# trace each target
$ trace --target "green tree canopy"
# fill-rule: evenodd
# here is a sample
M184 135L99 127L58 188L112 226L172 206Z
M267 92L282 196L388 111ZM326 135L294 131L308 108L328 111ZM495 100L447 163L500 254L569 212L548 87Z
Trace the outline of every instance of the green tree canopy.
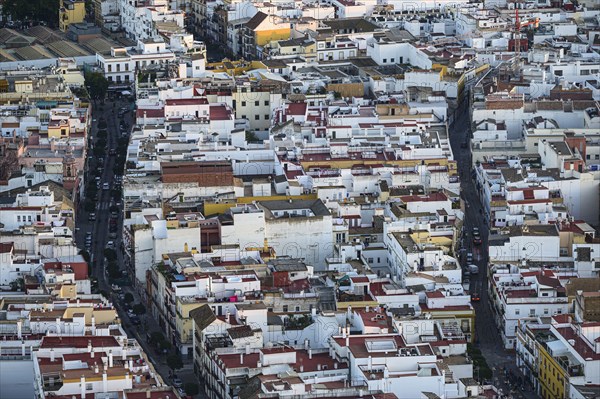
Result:
M133 305L132 309L134 314L140 315L146 313L146 309L144 305L140 303Z
M198 395L199 393L199 388L198 384L190 382L191 383L186 383L184 386L184 391L185 391L187 395L194 396Z
M91 98L95 100L103 100L105 97L108 90L109 84L108 80L99 72L89 72L85 74L85 85L89 93Z
M42 21L51 27L57 27L58 23L59 0L4 0L1 9L3 16L9 17L14 21Z
M177 353L173 353L168 355L166 360L167 362L168 367L175 371L176 370L183 368L183 363L180 356Z

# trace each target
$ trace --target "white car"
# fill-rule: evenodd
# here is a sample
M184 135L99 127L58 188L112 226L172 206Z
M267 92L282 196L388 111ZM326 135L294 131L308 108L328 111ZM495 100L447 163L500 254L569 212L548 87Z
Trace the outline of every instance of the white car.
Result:
M109 248L113 248L114 246L114 241L108 241L106 245L108 249Z

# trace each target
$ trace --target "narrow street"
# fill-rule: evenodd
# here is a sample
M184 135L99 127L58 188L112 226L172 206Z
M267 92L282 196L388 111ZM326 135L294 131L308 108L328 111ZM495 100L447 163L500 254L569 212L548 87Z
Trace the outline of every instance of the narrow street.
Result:
M86 161L85 184L95 184L96 169L103 168L95 211L96 221L89 221L89 213L83 209L84 198L80 201L77 221L76 240L80 248L84 248L85 237L87 232L92 232L92 245L90 251L92 267L91 275L98 280L98 290L107 294L117 309L122 326L128 335L136 338L167 385L172 383L171 371L166 362L167 354L160 353L151 345L147 341L148 334L157 331L162 331L148 311L140 317L141 325L134 325L127 313L127 306L112 289L106 271L106 263L104 254L108 241L113 241L118 263L121 271L125 271L120 232L115 239L109 239L109 223L112 192L115 182L114 168L116 156L108 154L108 150L117 148L117 142L120 136L120 122L124 121L127 126L132 126L134 119L133 111L127 112L121 117L117 116L119 109L131 105L129 101L120 99L113 102L108 100L103 104L102 109L98 103L93 108L93 120L91 135L93 142L97 143L98 124L103 118L107 124L107 151L102 157L104 162L98 165L98 158L92 155L93 151L89 151ZM192 370L192 365L184 361L184 369L178 370L177 375L184 383L191 382L198 382ZM140 297L131 287L123 286L121 293L131 293L134 298L134 303L141 303ZM123 220L123 201L120 201L118 214L117 231L121 231ZM106 190L101 186L107 182L111 189ZM197 398L205 398L201 393Z
M450 129L450 141L454 156L457 162L461 181L461 192L463 200L467 203L464 227L464 253L471 252L474 258L474 262L479 268L479 273L471 276L470 286L477 290L481 300L473 303L476 313L475 346L479 348L493 372L493 383L500 388L504 394L510 394L512 398L537 398L536 394L530 390L520 391L515 381L510 381L505 375L504 370L516 376L522 376L517 368L514 353L504 350L500 332L495 321L495 316L489 299L487 274L488 264L488 225L484 222L483 211L476 187L471 176L472 167L470 149L461 147L461 143L467 140L470 134L470 123L469 102L466 95L464 100L455 111L456 118ZM480 229L482 240L481 245L475 246L472 240L472 232L475 227Z

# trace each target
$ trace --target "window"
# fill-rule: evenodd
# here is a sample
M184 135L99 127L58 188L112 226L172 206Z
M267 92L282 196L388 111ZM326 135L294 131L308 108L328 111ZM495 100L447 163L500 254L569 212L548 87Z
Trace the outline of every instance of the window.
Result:
M91 391L89 390L93 390L93 384L91 383L86 383L86 390Z
M269 120L270 118L268 114L265 114L264 117L265 120Z
M387 63L387 58L385 58L381 61L383 61L383 63Z
M260 119L260 115L255 115L255 120L259 120Z
M255 106L260 106L260 101L255 101Z
M288 312L288 305L283 305L283 312Z
M269 101L267 100L265 100L264 103L265 106L269 106Z
M246 101L242 101L242 106L245 107L246 105Z
M300 312L301 308L300 306L296 306L295 309L296 312Z
M549 309L545 308L547 309L544 309L544 314L547 315L549 314Z
M17 222L21 222L21 216L19 215L17 215Z
M247 115L241 115L242 120L243 119L247 119L246 116Z
M395 58L391 58L391 62L394 63L395 62Z
M529 315L531 316L535 316L535 309L530 309Z
M520 310L518 309L515 310L515 315L520 315Z

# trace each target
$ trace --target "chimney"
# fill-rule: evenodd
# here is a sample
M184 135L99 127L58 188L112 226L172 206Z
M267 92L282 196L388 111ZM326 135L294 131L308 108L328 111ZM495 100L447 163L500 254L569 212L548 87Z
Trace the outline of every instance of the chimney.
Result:
M92 335L96 335L96 331L95 318L93 315L91 318L91 331Z
M84 375L82 375L80 381L81 388L80 395L81 393L81 398L84 399L86 398L86 384L85 382L86 380Z
M95 357L95 348L92 348L91 352L90 353L90 357L93 358Z
M334 369L338 369L339 366L337 362L334 362Z
M146 398L149 399L151 398L151 392L148 388L148 390L146 390Z
M302 363L300 366L300 373L304 372L304 367Z
M228 325L230 322L230 312L231 311L227 310L226 315L226 320L225 320Z
M111 369L114 365L114 363L112 350L109 350L108 357L108 365Z
M58 317L56 319L56 330L58 331L56 331L59 336L61 333L61 319L62 318Z
M17 323L17 333L18 339L21 339L22 337L22 320L18 320Z
M102 375L102 385L103 393L107 393L108 391L108 383L106 370Z
M88 353L91 353L92 351L92 344L91 340L88 340L88 345L87 349Z
M99 373L99 368L96 362L94 364L94 373L97 374Z
M53 362L55 361L55 353L53 348L51 348L50 351L50 361Z
M131 359L129 359L129 369L133 371L133 360Z
M307 350L309 349L309 342L308 338L305 338L304 343L304 349Z
M345 327L341 327L342 334L342 338L346 338L346 329Z
M248 355L250 354L250 345L248 342L245 346L245 354Z
M368 359L368 369L371 370L372 370L373 365L372 360L372 356L369 356Z
M132 385L132 383L130 387L130 375L131 374L127 373L125 375L125 389L130 389Z
M244 352L240 353L240 365L242 366L244 363L244 353L242 353Z
M318 364L317 366L317 370L320 371L321 371L321 364Z
M308 352L309 359L312 359L312 349L310 348L309 347Z
M369 312L370 311L370 307L367 305L365 308L365 312Z

